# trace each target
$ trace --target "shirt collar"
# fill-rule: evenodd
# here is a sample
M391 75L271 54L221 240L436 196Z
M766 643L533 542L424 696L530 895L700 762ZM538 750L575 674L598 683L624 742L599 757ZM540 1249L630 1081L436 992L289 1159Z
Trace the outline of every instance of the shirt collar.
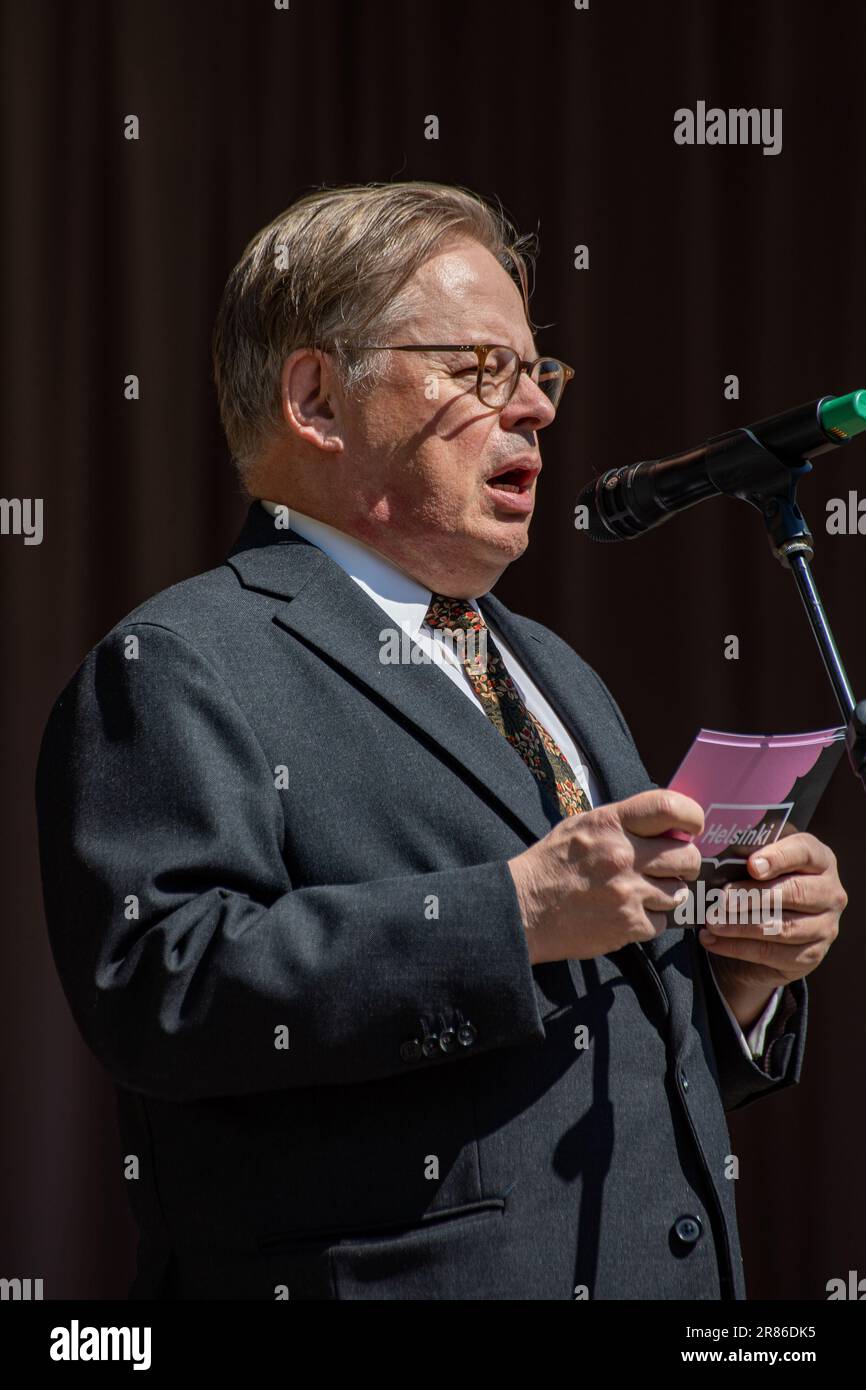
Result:
M431 601L431 591L364 542L318 519L310 517L292 508L287 508L289 528L322 550L344 570L411 638L416 637L424 622ZM260 499L262 505L271 515L275 515L278 504L266 499ZM471 605L480 612L477 602L473 599Z

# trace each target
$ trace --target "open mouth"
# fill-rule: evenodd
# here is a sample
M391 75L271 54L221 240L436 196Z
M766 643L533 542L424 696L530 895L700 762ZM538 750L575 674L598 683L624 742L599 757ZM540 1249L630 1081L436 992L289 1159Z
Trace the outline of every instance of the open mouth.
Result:
M519 466L510 468L505 468L484 480L486 486L497 491L506 491L516 493L524 493L529 491L537 474L537 470L527 466Z

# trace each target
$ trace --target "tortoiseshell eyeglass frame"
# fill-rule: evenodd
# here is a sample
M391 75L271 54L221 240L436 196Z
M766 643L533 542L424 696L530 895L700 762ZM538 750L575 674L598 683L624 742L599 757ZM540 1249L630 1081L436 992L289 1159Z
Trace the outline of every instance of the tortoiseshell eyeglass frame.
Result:
M516 391L521 371L526 371L543 392L539 380L531 374L543 363L555 363L558 370L555 374L561 382L561 388L555 400L545 394L555 409L559 407L565 388L575 374L574 370L564 362L545 354L533 360L521 360L515 349L503 344L402 344L376 345L365 344L359 351L474 352L478 362L475 389L479 402L489 408L500 410L506 406ZM495 404L485 400L482 394L484 366L488 355L495 350L507 351L515 357L515 364L512 381L505 399ZM554 373L545 373L545 377Z

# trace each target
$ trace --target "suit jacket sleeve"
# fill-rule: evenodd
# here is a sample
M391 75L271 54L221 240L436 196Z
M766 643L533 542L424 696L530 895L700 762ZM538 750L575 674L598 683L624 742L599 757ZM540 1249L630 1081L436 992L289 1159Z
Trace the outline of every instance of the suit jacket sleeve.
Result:
M312 1085L363 1082L408 1070L401 1044L422 1034L422 1020L457 1022L457 1010L476 1033L474 1042L410 1063L419 1068L459 1064L463 1056L545 1038L514 884L505 861L356 883L293 886L282 852L284 820L275 773L245 716L214 666L178 633L156 624L130 622L108 634L89 656L53 708L42 742L37 773L37 806L43 886L51 944L64 989L84 1039L120 1085L145 1094L180 1100ZM139 658L129 658L129 638L139 638ZM438 918L424 911L433 894L438 901Z
M711 972L710 959L697 941L696 948L719 1077L722 1100L726 1111L740 1109L764 1095L789 1087L799 1081L807 1032L808 990L805 979L796 980L784 988L776 1011L767 1028L763 1053L754 1061L747 1059L742 1049L738 1028L730 1020Z

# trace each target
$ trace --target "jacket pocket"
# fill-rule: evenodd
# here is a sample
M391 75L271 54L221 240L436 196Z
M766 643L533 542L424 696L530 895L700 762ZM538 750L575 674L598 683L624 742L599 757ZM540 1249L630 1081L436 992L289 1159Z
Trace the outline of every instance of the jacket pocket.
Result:
M339 1247L408 1238L480 1216L501 1215L505 1212L506 1196L495 1196L455 1206L432 1211L416 1222L398 1219L357 1226L344 1225L283 1232L265 1237L259 1244L260 1251L267 1253L281 1248L312 1244L320 1246L324 1243L335 1244Z
M334 1297L339 1300L466 1300L521 1296L508 1272L506 1198L496 1197L433 1213L419 1225L387 1231L381 1229L363 1234L347 1234L328 1251Z

